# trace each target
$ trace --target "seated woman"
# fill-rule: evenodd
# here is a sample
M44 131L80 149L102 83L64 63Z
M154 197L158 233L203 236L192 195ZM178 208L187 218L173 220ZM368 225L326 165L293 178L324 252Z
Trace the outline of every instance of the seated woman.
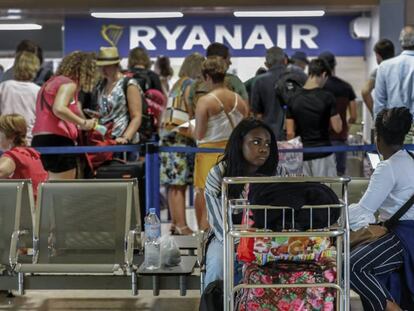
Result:
M0 159L0 178L23 179L32 179L34 195L36 199L38 184L47 180L48 176L47 172L43 168L39 153L26 145L27 124L23 116L17 114L1 115L0 118L0 147L4 153L3 154Z
M372 176L367 190L359 202L350 206L350 225L352 230L356 230L367 225L375 219L374 214L378 212L380 221L385 221L391 218L414 193L414 160L403 147L404 138L410 129L413 119L409 109L400 106L400 108L384 109L377 115L375 123L377 150L382 155L384 160L379 163ZM385 279L398 270L405 268L405 275L408 285L413 283L413 274L407 271L407 267L413 266L414 246L411 239L414 234L414 209L410 208L400 219L399 223L389 233L375 241L359 246L351 251L351 288L360 295L364 310L401 310L395 301L399 298L393 296L386 284ZM413 311L412 301L408 308ZM413 288L408 286L409 291L413 293ZM406 259L411 257L411 262Z
M226 147L223 159L211 169L206 180L205 195L208 217L208 221L214 236L208 247L206 258L206 271L205 284L206 286L213 281L223 279L223 227L221 193L221 185L224 177L248 176L263 175L267 176L282 175L286 175L285 171L282 167L278 166L278 152L276 139L272 130L265 124L261 121L249 118L241 121L237 127L233 130ZM229 199L243 198L243 185L232 185L229 189Z

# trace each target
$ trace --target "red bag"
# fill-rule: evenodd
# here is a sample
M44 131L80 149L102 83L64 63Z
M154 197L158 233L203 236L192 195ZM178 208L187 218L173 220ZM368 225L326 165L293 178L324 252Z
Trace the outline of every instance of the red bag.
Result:
M90 146L109 146L117 144L115 140L111 138L112 128L112 124L110 124L106 133L104 136L98 131L94 130L87 132L85 145ZM113 152L107 151L109 152L87 153L86 155L87 161L90 168L94 171L105 162L109 161L113 159Z
M253 262L256 258L253 251L255 239L253 238L240 238L240 242L237 248L237 257L239 261L247 262L248 263Z
M253 262L256 258L254 252L253 253L255 240L254 238L240 238L240 240L239 244L237 248L237 257L239 261L242 261L248 263ZM248 216L246 215L247 211L243 209L243 213L242 224L246 224L247 221L249 227L253 225L255 223L248 217L252 216L252 211ZM254 231L256 230L251 230Z
M148 113L154 117L154 124L158 129L161 123L161 122L160 118L166 107L167 101L167 100L163 93L156 89L148 89L145 93L144 95L148 106Z

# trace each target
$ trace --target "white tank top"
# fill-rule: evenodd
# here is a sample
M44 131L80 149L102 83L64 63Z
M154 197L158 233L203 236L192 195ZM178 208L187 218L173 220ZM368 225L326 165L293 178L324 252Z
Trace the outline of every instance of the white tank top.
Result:
M221 107L221 111L217 114L209 117L208 119L207 130L205 136L202 140L197 141L198 144L215 142L224 141L228 140L233 130L244 117L242 113L237 109L238 103L238 97L235 92L235 101L234 106L227 116L224 110L224 106L221 100L213 93L209 93L208 95L216 99Z

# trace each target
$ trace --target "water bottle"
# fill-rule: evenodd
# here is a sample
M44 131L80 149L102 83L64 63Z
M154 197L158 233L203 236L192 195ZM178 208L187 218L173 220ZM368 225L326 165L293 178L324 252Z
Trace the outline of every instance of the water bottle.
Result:
M148 215L145 218L145 268L150 270L159 269L161 265L160 250L161 223L156 213L154 208L151 208Z

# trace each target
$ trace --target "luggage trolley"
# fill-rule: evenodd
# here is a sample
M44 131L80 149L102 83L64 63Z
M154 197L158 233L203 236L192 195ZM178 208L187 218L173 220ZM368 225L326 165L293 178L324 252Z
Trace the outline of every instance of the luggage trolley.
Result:
M225 212L223 213L224 231L224 310L233 311L235 307L234 302L235 293L239 290L244 289L265 288L311 288L315 287L324 288L332 288L336 290L336 311L350 311L349 299L350 291L349 287L350 261L348 205L348 185L350 178L283 177L227 177L223 179L222 188L222 204ZM234 285L234 278L235 241L243 237L264 237L268 238L279 237L324 237L336 239L336 256L335 260L337 272L336 279L333 283L292 284L244 284ZM331 209L336 208L340 208L340 217L337 225L331 224L330 216L328 216L328 227L326 231L310 231L256 232L248 231L246 225L234 225L232 219L232 215L235 210L264 210L265 223L266 225L267 211L272 209L287 210L292 210L292 220L294 224L294 209L285 206L251 205L242 200L234 200L231 205L228 196L228 189L230 184L275 183L316 182L325 184L329 186L335 184L342 186L342 198L339 199L340 204L320 205L311 205L303 206L302 209L310 209L310 226L312 229L312 210L320 208L328 209L328 214L331 215ZM285 225L285 212L283 212L283 228Z

